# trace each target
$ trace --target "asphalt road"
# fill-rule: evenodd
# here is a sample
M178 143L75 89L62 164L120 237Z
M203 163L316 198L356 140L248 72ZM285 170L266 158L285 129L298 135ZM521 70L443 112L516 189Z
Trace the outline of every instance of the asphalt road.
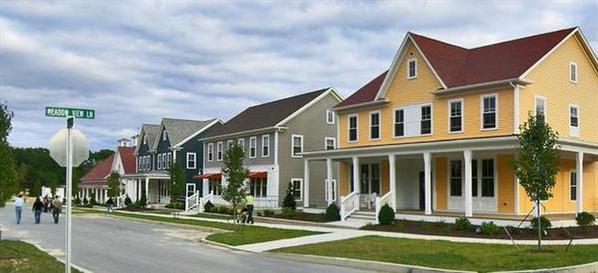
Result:
M73 221L73 263L93 272L174 272L178 273L191 272L229 273L234 272L285 272L294 273L317 272L364 272L355 269L298 262L268 257L262 255L220 248L198 242L202 235L199 231L177 228L165 225L96 216L74 216ZM64 224L62 214L59 225L53 224L51 214L42 214L42 224L34 225L33 216L30 209L23 209L23 220L20 225L16 225L13 205L8 203L6 208L0 209L0 221L2 232L2 239L22 239L35 243L53 255L63 258L64 242Z

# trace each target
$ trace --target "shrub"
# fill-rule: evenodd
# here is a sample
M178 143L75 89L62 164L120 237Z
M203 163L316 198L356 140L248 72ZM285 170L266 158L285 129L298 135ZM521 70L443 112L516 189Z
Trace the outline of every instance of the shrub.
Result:
M288 187L287 188L286 194L283 200L283 209L286 208L288 208L294 211L295 209L296 211L296 203L295 198L293 193L294 191L292 183L289 183Z
M177 209L184 209L184 203L183 203L179 201L175 201L170 203L165 206L166 208Z
M75 205L81 205L81 200L78 196L73 200L74 204Z
M213 212L215 207L212 203L211 201L207 201L204 205L204 211L207 212Z
M340 220L340 211L338 207L335 203L331 203L326 210L325 217L328 221L336 221Z
M93 206L98 205L97 201L96 201L94 196L91 196L89 203L89 204Z
M124 199L124 204L127 208L128 207L132 205L132 201L130 197L126 196L125 201Z
M260 217L263 216L263 212L258 211L256 214L256 215Z
M266 209L263 211L263 215L267 217L271 217L275 215L274 211Z
M395 214L392 208L387 204L385 204L380 210L378 216L378 217L380 224L384 225L388 225L393 223L395 218Z
M289 207L283 207L282 210L282 216L285 218L291 218L295 216L296 212L296 211Z
M455 224L457 230L467 230L471 229L472 225L470 221L465 217L460 217L456 219Z
M552 225L551 221L546 218L547 217L541 216L540 219L541 226L543 230L550 228ZM535 217L531 220L531 224L533 229L537 229L538 225L538 221L537 217Z
M87 204L88 206L89 202L87 198L88 197L84 197L84 199L82 201L82 205L86 206Z
M146 207L147 205L147 197L144 195L142 195L140 199L137 202L137 203L139 206L140 207Z
M489 235L497 234L499 230L498 226L491 221L492 222L483 222L480 228L480 233L484 234Z
M587 212L579 212L576 217L576 221L578 225L584 227L593 225L595 222L595 216Z

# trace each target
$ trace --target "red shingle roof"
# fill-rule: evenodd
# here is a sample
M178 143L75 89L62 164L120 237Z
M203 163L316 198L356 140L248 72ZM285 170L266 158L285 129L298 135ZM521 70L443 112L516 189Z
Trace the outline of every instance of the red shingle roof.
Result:
M475 48L468 49L412 33L408 33L420 49L438 75L445 84L447 88L451 88L469 85L510 79L519 77L566 37L577 28L570 28L546 33ZM379 89L384 79L385 72L361 88L336 107L347 106L374 100Z
M118 152L120 155L124 169L125 174L130 174L135 173L136 160L134 155L135 149L135 147L118 147Z
M80 180L82 184L105 181L105 178L110 174L115 155L116 154L112 154L97 165L84 176Z

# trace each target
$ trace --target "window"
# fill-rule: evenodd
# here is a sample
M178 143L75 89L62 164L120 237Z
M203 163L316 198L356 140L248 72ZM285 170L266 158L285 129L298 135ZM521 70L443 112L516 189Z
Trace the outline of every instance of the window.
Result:
M301 179L296 178L292 178L291 181L293 193L293 195L295 198L296 199L302 199L302 184L303 180Z
M243 151L244 154L246 150L245 145L245 139L243 138L241 138L237 140L238 145L241 146L241 147Z
M227 140L227 149L231 148L234 142L233 140Z
M408 79L412 79L417 77L417 59L413 58L414 59L409 59L408 62L407 77Z
M535 112L536 118L541 120L543 121L545 120L546 112L546 98L541 96L535 96Z
M397 109L396 111L395 109L395 114L394 131L394 135L395 137L404 136L404 110L402 109Z
M262 135L262 157L269 157L270 151L269 146L270 148L270 136L268 135Z
M213 161L213 143L209 143L207 147L207 159L209 162Z
M449 132L454 133L459 132L463 132L463 99L459 99L457 100L449 100Z
M217 142L217 161L222 161L223 159L223 142L221 141L219 142Z
M370 123L370 139L372 140L376 140L380 139L380 112L371 112L369 121Z
M325 137L325 150L334 150L336 147L336 140L335 138Z
M196 167L196 153L188 153L186 154L187 158L187 169L195 169Z
M478 167L477 160L472 160L472 195L473 197L477 197L478 195Z
M267 197L267 178L251 178L250 181L250 193L255 197Z
M256 156L257 139L255 136L251 136L249 140L249 157L251 158L255 158Z
M169 169L172 161L172 153L168 153L167 156L168 154L168 164L167 166Z
M576 171L572 171L574 170L570 171L570 200L572 201L576 201L577 199L577 176Z
M451 161L450 162L450 195L453 196L462 196L462 161L458 160L453 160Z
M292 135L292 157L300 157L302 156L298 154L303 152L303 136L301 135Z
M422 106L421 109L420 133L423 135L427 134L431 134L432 111L430 105L426 105L428 106Z
M326 200L329 201L336 201L336 190L337 192L336 180L329 180L331 181L325 180L327 181L325 191Z
M349 137L348 135L349 141L357 141L358 139L358 134L357 130L358 124L358 119L357 115L350 115L348 118L348 127L349 133L348 131Z
M482 186L481 193L482 197L494 197L494 160L492 159L486 159L482 160L482 182L481 180Z
M143 144L147 144L147 138L145 134L143 137Z
M570 135L575 137L579 136L579 111L578 106L574 105L570 105L569 108L570 129Z
M486 95L481 97L482 103L482 129L497 129L497 111L496 113L497 105L497 95Z
M162 169L163 161L163 154L158 154L158 158L157 167L158 169Z
M162 140L165 141L166 141L167 137L167 134L165 130L162 132Z
M326 110L326 120L327 124L334 124L335 122L335 115L333 111L331 110Z
M211 193L218 196L221 195L222 191L221 179L209 179L208 184L210 194Z
M573 62L572 61L569 65L569 78L570 82L575 83L577 83L577 64Z

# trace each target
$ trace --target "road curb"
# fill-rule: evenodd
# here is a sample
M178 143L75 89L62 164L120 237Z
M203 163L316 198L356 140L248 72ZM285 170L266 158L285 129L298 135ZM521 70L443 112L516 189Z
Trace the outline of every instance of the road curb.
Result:
M226 232L226 230L210 227L206 227L194 225L175 223L166 222L154 220L141 219L137 218L123 216L113 215L107 215L93 215L99 217L114 218L125 219L127 220L140 222L157 224L162 225L180 228L190 229L209 233L213 233ZM83 217L88 217L87 215Z
M536 269L532 270L510 271L497 271L492 273L583 273L594 272L592 273L598 272L598 262L589 263L578 265L564 267L552 268Z
M441 269L420 266L399 264L383 262L361 260L357 259L334 257L330 257L311 255L298 254L265 252L264 255L274 258L278 258L301 262L306 262L313 263L336 266L347 267L372 271L409 273L438 273L442 272L465 273L470 273L474 271L465 271Z

